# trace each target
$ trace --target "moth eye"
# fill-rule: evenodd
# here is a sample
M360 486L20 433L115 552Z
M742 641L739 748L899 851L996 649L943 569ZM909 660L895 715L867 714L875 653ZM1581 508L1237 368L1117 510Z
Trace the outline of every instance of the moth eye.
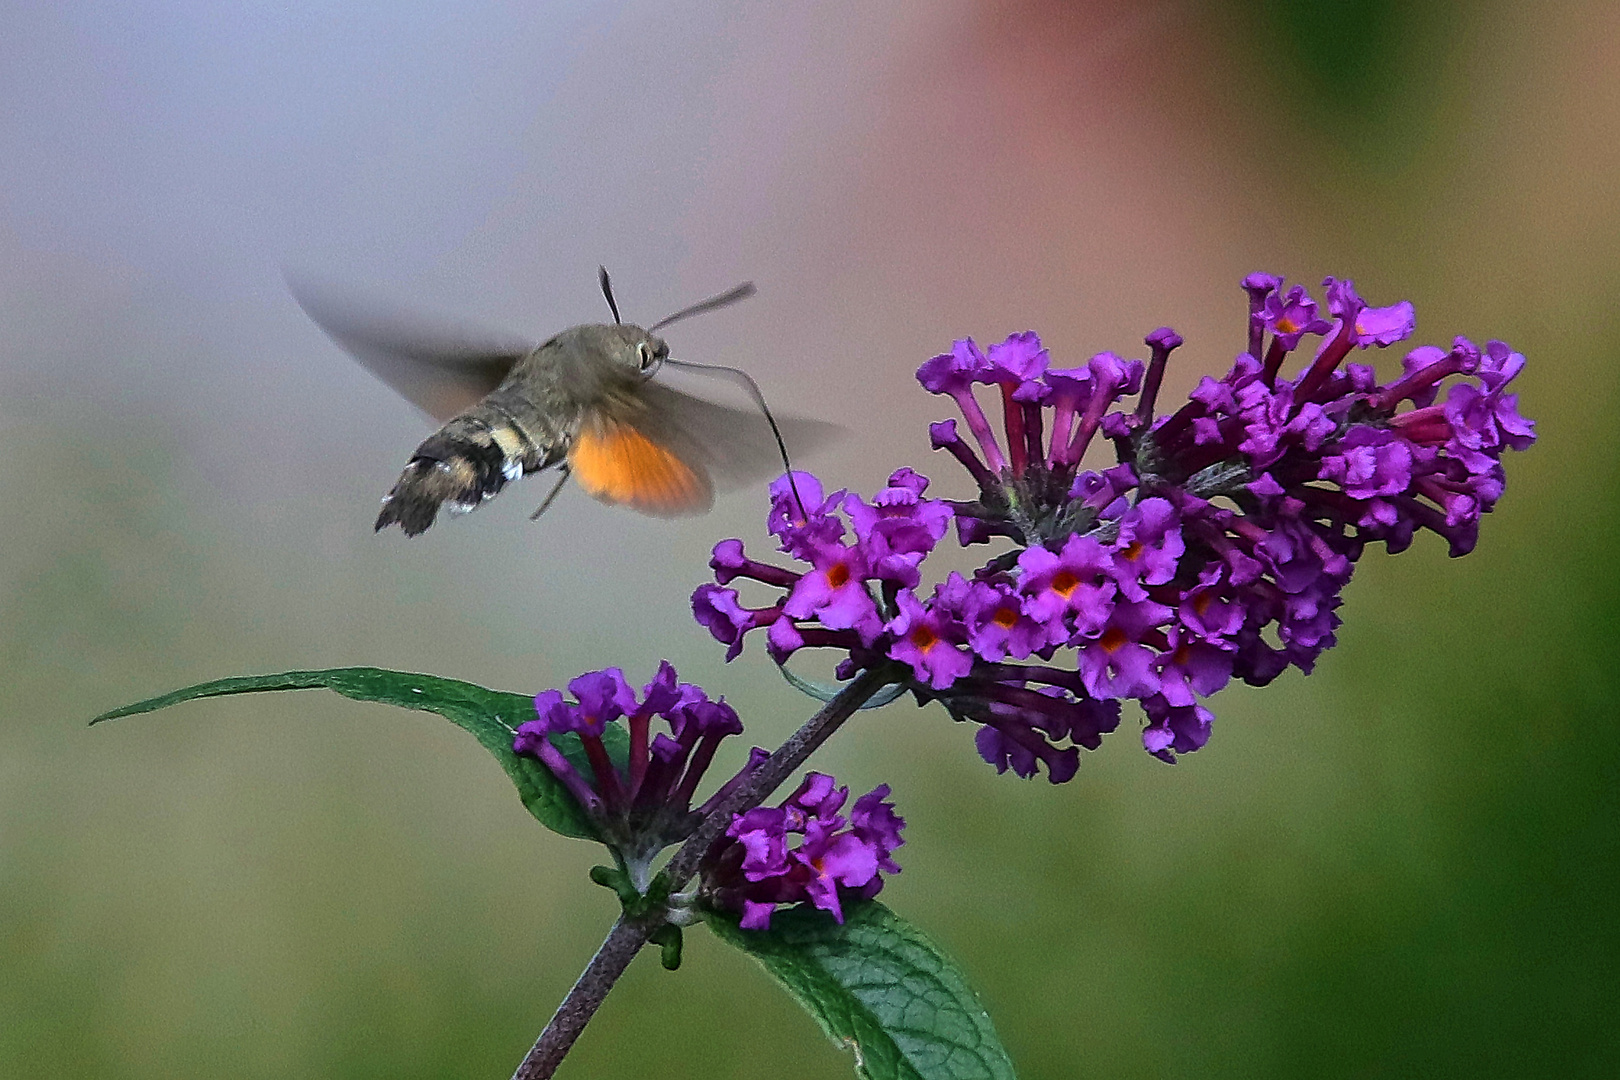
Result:
M648 343L642 342L637 344L636 349L641 370L645 370L652 366L655 358L652 350Z

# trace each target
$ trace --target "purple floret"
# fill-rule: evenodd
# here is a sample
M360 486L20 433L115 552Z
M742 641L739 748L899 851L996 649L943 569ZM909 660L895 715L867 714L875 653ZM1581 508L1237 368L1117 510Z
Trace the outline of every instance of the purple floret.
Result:
M973 655L962 646L965 642L965 630L944 608L931 604L926 607L908 590L903 589L897 595L898 614L884 628L895 640L887 652L891 658L910 665L918 682L937 690L947 689L959 677L966 674L972 665Z

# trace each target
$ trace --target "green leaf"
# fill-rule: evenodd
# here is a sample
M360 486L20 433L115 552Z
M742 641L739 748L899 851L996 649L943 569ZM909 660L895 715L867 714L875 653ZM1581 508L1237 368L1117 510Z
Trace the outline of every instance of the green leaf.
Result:
M922 933L875 900L849 905L842 927L826 913L805 906L773 914L770 930L742 930L732 916L711 914L708 924L721 939L751 955L807 1009L837 1045L854 1051L857 1074L867 1080L1013 1080L1016 1074L984 1008L959 969Z
M198 684L107 712L93 719L90 724L153 711L194 699L260 692L324 688L359 701L377 702L441 715L468 732L497 759L518 790L522 803L539 822L564 836L599 840L590 819L565 787L538 761L512 752L516 726L535 716L532 696L492 690L469 683L434 676L359 667L235 677ZM591 775L577 736L569 734L552 740L585 776ZM626 737L621 729L609 726L603 739L616 762L624 758Z
M806 679L792 672L785 663L777 662L779 671L790 685L817 700L830 703L848 684L828 684ZM896 700L910 688L906 679L898 679L891 684L876 691L870 698L858 707L863 711L879 708Z

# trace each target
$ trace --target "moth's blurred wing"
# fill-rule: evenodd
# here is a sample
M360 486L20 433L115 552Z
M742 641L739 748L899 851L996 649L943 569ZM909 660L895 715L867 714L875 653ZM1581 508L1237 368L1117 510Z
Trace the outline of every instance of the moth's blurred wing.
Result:
M640 397L645 407L636 418L637 427L651 440L668 447L689 465L711 476L715 489L726 490L765 480L784 473L780 452L767 420L757 408L735 408L710 402L654 380L642 385ZM836 425L798 416L774 414L788 452L795 461L835 441L846 430Z
M407 312L289 277L288 288L308 316L331 338L376 377L437 420L444 422L482 399L502 382L515 363L533 350L532 343L446 322L436 322Z

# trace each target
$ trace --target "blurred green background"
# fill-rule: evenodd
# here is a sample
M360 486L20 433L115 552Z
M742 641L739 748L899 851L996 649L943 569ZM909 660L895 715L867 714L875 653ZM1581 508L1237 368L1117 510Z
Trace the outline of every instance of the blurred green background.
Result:
M1396 559L1370 553L1348 591L1340 642L1313 675L1219 695L1211 745L1170 769L1121 731L1063 788L996 776L942 713L898 705L865 717L817 761L860 790L888 781L910 826L886 900L937 936L973 975L1024 1077L1615 1076L1620 828L1616 412L1620 342L1620 14L1612 4L1190 3L707 4L634 0L546 5L0 3L0 477L0 1077L506 1077L598 942L613 901L583 876L598 853L537 828L482 750L443 721L313 694L208 702L88 731L94 712L188 682L241 672L370 662L533 692L610 662L644 680L660 658L738 704L756 741L778 742L809 710L753 650L729 667L686 609L716 538L763 539L763 499L740 494L697 521L656 523L568 496L537 526L524 521L543 484L409 542L369 531L372 509L427 425L321 338L284 293L281 267L309 267L391 297L537 335L600 315L593 267L613 267L626 313L644 320L751 276L761 299L673 334L677 355L749 367L779 408L841 420L851 433L816 469L862 491L909 462L958 495L964 478L928 458L925 423L948 413L909 382L916 364L955 338L1035 327L1067 364L1171 322L1188 337L1165 391L1180 394L1241 347L1245 272L1352 276L1373 303L1416 302L1420 340L1505 337L1531 361L1518 389L1542 441L1507 463L1509 490L1472 557L1452 562L1430 537ZM567 1076L843 1077L852 1066L751 964L697 933L677 975L641 958L563 1067Z

